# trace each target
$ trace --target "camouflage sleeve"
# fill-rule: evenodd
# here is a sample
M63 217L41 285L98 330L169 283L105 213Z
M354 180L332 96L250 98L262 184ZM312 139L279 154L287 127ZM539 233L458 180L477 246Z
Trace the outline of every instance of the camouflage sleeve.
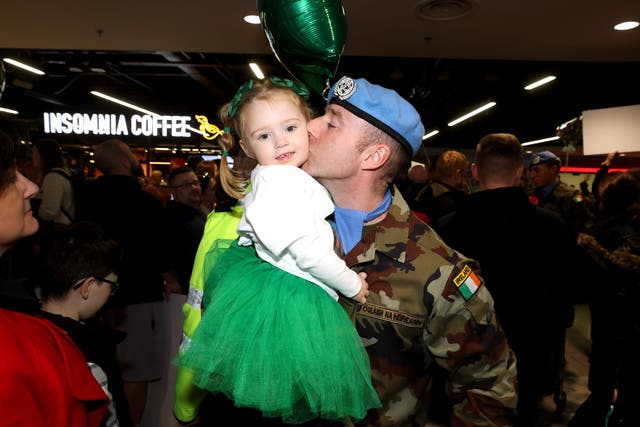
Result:
M447 371L448 393L456 402L452 416L451 426L504 427L514 424L516 401L515 381L516 377L515 358L498 323L493 307L493 300L477 273L477 263L452 249L426 224L412 213L400 195L396 193L391 207L383 221L364 230L363 238L345 258L348 265L366 273L370 292L367 302L361 306L341 298L341 303L353 318L370 360L372 382L384 407L369 412L357 426L393 427L415 425L424 425L427 421L432 392L435 362Z
M516 367L515 357L496 318L493 300L482 279L476 272L471 263L458 266L448 265L441 267L440 279L428 282L425 294L425 303L431 305L432 310L426 324L427 332L426 346L438 364L448 372L447 394L458 403L454 407L451 426L507 426L513 424L516 395L515 389Z

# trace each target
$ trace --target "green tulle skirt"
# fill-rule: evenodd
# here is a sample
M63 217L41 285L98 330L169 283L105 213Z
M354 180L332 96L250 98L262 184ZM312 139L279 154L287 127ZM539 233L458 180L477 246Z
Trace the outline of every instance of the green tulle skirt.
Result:
M210 274L205 275L204 314L192 338L191 344L179 360L179 364L186 366L195 372L195 385L215 393L222 392L234 401L237 406L259 409L267 417L281 417L284 422L295 424L319 418L335 421L363 419L368 409L382 406L371 383L368 356L353 325L343 308L320 287L296 276L285 272L260 259L252 246L243 247L234 242L227 248L215 247L207 256L204 268L210 268Z

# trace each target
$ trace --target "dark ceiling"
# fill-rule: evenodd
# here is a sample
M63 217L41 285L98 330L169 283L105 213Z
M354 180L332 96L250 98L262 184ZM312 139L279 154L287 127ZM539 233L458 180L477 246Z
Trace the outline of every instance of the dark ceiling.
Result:
M364 0L343 0L347 24L347 42L335 74L362 77L397 90L417 107L427 130L439 129L441 133L425 142L426 147L471 149L486 132L512 132L523 142L553 136L558 125L579 116L585 110L640 104L640 28L623 33L611 31L611 26L620 21L640 17L640 1L621 0L605 6L599 1L556 0L505 2L482 0L427 0L386 3L379 8ZM0 105L21 111L17 116L0 115L0 124L16 126L38 133L44 111L128 113L132 111L89 94L90 90L99 90L161 114L207 115L214 124L217 108L230 99L239 85L252 76L247 63L257 61L268 75L289 76L268 46L261 27L242 23L242 15L257 12L256 2L243 0L218 4L194 0L189 6L191 12L169 7L174 2L142 0L137 8L122 0L115 0L102 15L76 0L64 2L73 13L64 14L61 7L33 0L11 4L0 18L0 56L18 59L42 69L47 74L40 77L5 64L7 86L0 100ZM495 107L450 129L447 122L491 100L497 103ZM469 5L470 12L458 19L426 19L417 15L420 10L430 13L454 12ZM550 73L558 79L533 91L524 91L523 86ZM163 138L129 142L153 145L176 143ZM208 5L209 21L196 12ZM28 22L28 32L18 24ZM322 108L319 97L313 103Z

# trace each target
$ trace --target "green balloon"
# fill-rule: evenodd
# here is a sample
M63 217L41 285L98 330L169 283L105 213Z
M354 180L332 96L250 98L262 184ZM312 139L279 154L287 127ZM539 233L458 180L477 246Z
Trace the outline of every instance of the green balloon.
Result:
M258 0L258 9L265 34L276 57L292 76L306 84L313 91L321 95L330 85L330 80L334 77L344 48L346 37L346 19L341 0Z

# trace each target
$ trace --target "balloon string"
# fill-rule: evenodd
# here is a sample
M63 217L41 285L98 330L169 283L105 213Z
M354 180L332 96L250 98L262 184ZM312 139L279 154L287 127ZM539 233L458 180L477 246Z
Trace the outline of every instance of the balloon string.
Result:
M330 80L328 77L325 82L325 86L322 92L322 95L323 99L327 100L328 94L331 88Z

